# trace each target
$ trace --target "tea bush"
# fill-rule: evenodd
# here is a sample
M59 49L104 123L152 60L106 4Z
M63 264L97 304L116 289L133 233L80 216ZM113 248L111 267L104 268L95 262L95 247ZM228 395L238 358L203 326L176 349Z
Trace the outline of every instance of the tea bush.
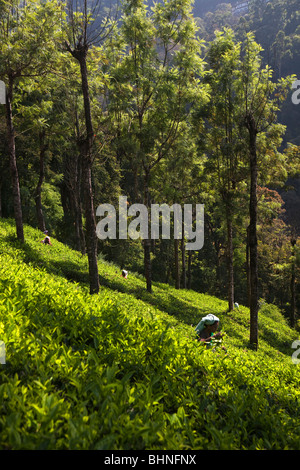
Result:
M249 311L244 306L227 314L226 301L184 290L177 291L171 287L156 283L152 297L145 290L143 278L130 274L127 280L121 278L119 268L99 260L101 287L99 295L90 296L88 292L86 258L54 240L51 247L40 244L40 232L25 226L26 243L22 245L14 239L12 222L0 220L0 338L6 345L6 364L0 366L0 449L7 449L254 449L300 449L299 367L291 362L291 343L298 335L290 329L276 306L263 305L259 315L260 345L258 353L248 349ZM194 339L194 326L205 313L214 313L220 317L225 336L224 343L226 349L207 350Z

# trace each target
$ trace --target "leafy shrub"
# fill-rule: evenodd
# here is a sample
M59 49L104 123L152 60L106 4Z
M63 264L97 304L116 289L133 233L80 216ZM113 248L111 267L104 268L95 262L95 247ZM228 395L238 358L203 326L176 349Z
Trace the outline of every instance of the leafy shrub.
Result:
M39 243L39 232L29 227L25 228L26 244L21 246L13 237L13 227L8 221L0 221L0 338L6 345L6 365L1 365L0 386L0 449L299 449L299 370L291 361L289 345L296 337L275 306L264 305L260 312L260 347L258 353L248 350L249 311L243 306L227 315L226 303L214 297L183 290L179 291L156 283L152 297L145 291L143 279L132 275L126 280L122 279L116 266L103 262L98 262L102 285L99 295L90 297L85 281L87 266L85 258L54 240L52 248ZM207 350L194 339L194 326L202 315L210 312L219 316L226 335L224 342L227 350Z

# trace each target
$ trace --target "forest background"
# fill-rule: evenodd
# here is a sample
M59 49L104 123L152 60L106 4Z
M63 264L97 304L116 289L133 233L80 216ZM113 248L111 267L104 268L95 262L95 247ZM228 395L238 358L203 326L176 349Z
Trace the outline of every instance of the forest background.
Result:
M255 0L244 2L197 1L194 5L185 0L160 2L124 1L120 6L108 2L83 2L77 11L72 1L63 9L61 2L30 2L0 2L0 78L6 84L8 105L0 107L0 217L16 217L18 237L22 238L21 221L44 230L75 249L88 254L92 264L92 252L130 271L146 275L148 291L155 280L229 299L229 310L235 301L246 305L250 303L250 277L249 202L251 198L250 135L249 109L261 126L255 135L257 155L257 223L258 297L263 301L278 303L294 325L300 305L299 284L300 185L299 175L300 107L292 102L292 84L300 75L300 13L298 0ZM194 252L185 250L185 240L94 240L88 228L93 226L93 212L99 204L108 203L117 206L120 194L127 196L129 203L200 203L205 205L205 240L203 249Z

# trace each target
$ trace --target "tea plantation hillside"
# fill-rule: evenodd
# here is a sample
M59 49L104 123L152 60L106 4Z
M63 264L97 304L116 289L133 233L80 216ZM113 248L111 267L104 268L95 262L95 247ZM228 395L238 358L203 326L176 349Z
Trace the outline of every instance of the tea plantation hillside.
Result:
M146 293L144 279L131 273L127 280L123 279L118 268L106 262L99 261L101 288L99 295L90 296L87 290L87 258L53 239L53 246L43 246L40 231L25 226L26 243L22 245L16 240L14 223L0 218L0 340L5 343L6 364L0 364L0 449L108 449L113 450L166 449L186 450L195 449L300 449L300 366L292 363L292 343L299 336L288 327L276 306L263 305L259 314L259 352L251 351L248 346L249 313L247 308L241 307L230 314L226 313L227 303L216 298L184 290L178 291L166 285L155 284L153 296ZM213 313L220 317L227 352L218 347L213 351L199 344L194 337L194 327L205 313Z

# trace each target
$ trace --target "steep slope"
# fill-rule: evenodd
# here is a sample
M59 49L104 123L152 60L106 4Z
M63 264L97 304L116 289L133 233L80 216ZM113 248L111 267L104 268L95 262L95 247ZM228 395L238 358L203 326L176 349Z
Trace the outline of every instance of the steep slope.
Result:
M118 268L105 262L99 262L101 290L98 296L89 296L87 287L86 258L54 240L52 247L40 244L40 232L25 226L26 245L22 245L14 239L14 224L2 219L0 223L0 340L4 341L6 349L6 364L1 365L0 384L0 449L299 449L299 381L299 366L292 363L292 342L298 337L287 325L276 307L265 305L260 312L260 347L258 353L248 350L249 311L243 307L231 313L226 314L226 301L188 291L177 291L165 285L155 284L152 297L146 292L143 278L130 274L127 280L121 278ZM226 336L224 342L227 352L218 348L214 351L206 349L195 340L193 327L208 311L219 316Z

